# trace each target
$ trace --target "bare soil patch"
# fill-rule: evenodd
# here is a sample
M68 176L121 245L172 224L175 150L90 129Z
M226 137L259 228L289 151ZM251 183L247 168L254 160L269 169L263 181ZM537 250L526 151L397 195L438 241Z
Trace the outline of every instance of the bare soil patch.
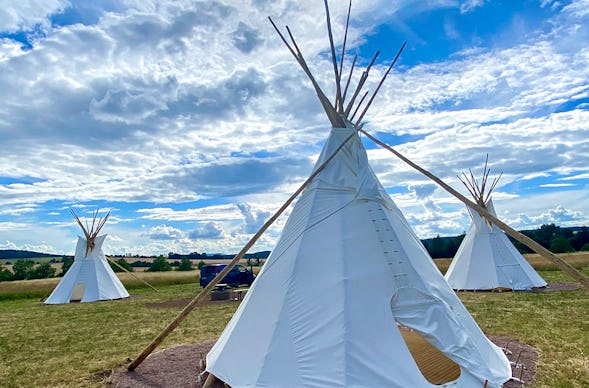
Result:
M184 308L187 304L193 300L189 298L184 298L186 299L181 299L168 301L164 302L150 302L145 304L146 307L153 308ZM211 301L208 297L198 302L197 306L208 305L213 304L217 305L218 304L229 304L234 303L238 304L242 301L233 299Z
M538 351L533 347L507 336L486 335L490 340L498 346L502 347L507 353L508 358L512 364L512 376L518 380L510 380L502 386L505 388L517 388L525 386L519 380L523 381L526 387L533 387L536 373L536 367L539 357Z
M202 361L215 341L207 341L202 343L181 345L152 354L134 371L130 372L123 366L108 373L102 373L96 378L103 378L107 386L117 388L160 388L173 387L202 388L202 383L196 380L203 366ZM536 365L539 355L536 349L519 341L506 336L494 336L490 335L489 338L500 347L507 349L507 356L512 363L512 375L524 381L526 387L532 387L536 371ZM519 381L509 381L503 387L508 388L518 388L524 386ZM221 383L217 383L216 388L225 386ZM212 303L228 303L226 301Z
M581 285L577 283L559 282L553 282L548 284L546 287L534 290L532 291L537 292L548 292L565 291L576 290L581 288Z

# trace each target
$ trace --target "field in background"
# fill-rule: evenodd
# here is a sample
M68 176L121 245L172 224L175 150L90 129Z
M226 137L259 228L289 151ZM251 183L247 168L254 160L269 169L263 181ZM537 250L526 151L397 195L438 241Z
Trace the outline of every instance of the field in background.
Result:
M40 302L40 297L18 298L26 290L35 289L38 294L50 291L60 279L51 279L0 283L0 296L12 295L9 299L0 300L0 334L0 385L7 388L18 387L102 387L104 371L125 365L127 357L135 357L180 311L181 307L149 307L147 304L192 298L202 289L198 285L198 272L137 273L161 290L156 293L126 274L119 274L133 296L126 300L91 303L75 303L66 305L46 306ZM589 310L589 290L542 293L459 293L460 297L483 330L488 333L513 337L538 348L541 353L535 387L548 388L589 387L589 322L586 315ZM185 343L198 342L218 336L237 307L237 302L225 302L220 304L206 303L197 307L172 335L159 348L163 349ZM566 259L589 275L589 255L574 254ZM548 281L572 281L559 270L544 269L539 273ZM541 261L531 256L530 260L538 266L550 265Z
M589 252L576 252L572 253L557 254L557 255L578 270L582 270L584 268L589 267ZM557 266L548 260L537 254L525 254L523 255L530 264L537 270L555 271L560 269ZM434 261L441 272L445 274L450 264L452 259L435 259Z
M58 274L61 270L62 266L62 257L44 257L40 258L28 258L36 264L40 264L50 262L53 258L61 261L57 263L51 263L51 267L55 268ZM136 261L142 261L151 263L156 259L149 257L124 257L124 259L130 264ZM11 271L14 263L18 260L24 260L22 259L0 259L0 264ZM214 259L209 260L201 260L206 264L226 264L231 260ZM147 271L148 267L134 267L134 272L143 272ZM193 268L197 270L200 260L191 260ZM247 259L242 259L239 263L247 267ZM167 262L171 264L175 262L179 262L179 260L171 259L166 259ZM111 259L116 261L121 257L108 257Z

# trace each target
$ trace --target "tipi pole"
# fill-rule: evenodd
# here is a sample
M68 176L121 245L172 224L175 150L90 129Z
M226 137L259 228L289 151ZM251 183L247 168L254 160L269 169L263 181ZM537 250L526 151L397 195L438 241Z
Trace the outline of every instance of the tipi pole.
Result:
M259 238L291 204L294 200L313 180L327 165L337 154L352 137L357 136L356 131L344 140L328 159L319 166L277 211L260 229L222 271L195 297L161 333L145 348L139 356L128 365L127 370L132 371L143 362L146 357L179 325L194 308L199 301L210 292L243 257Z
M108 261L116 266L122 270L126 272L132 276L137 280L141 281L142 282L157 292L159 292L156 288L151 285L146 281L140 278L133 273L134 272L129 271L121 265L115 261L105 256Z
M469 200L433 174L414 163L385 143L379 140L361 128L358 130L377 144L391 152L406 163L431 179L448 192L465 204L476 211L482 216L495 224L506 233L553 263L589 290L589 279L565 261L548 250L529 237L515 230L497 218L479 205Z

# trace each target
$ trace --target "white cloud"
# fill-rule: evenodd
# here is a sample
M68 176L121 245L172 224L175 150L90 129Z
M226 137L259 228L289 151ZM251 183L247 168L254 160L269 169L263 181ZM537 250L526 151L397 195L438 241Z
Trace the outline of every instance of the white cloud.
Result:
M586 173L582 174L578 174L573 176L560 178L560 180L568 181L569 180L574 180L589 179L589 173Z
M0 231L4 232L9 231L15 231L20 230L27 229L28 225L28 224L24 223L12 222L0 222Z
M27 31L38 25L49 28L50 24L48 17L54 14L63 12L71 3L67 0L21 0L17 1L5 0L0 0L0 31L12 32L23 31Z
M589 0L575 0L568 5L563 8L563 12L571 15L577 18L582 18L589 15Z
M485 0L464 0L460 6L460 12L462 13L466 13L470 12L474 9L482 6L485 2Z
M4 208L0 207L0 216L5 215L16 216L28 213L34 212L39 209L39 205L35 204L20 204Z
M27 244L17 233L35 223L48 204L94 206L95 201L137 206L138 210L113 216L111 248L116 252L219 251L234 251L252 235L308 175L328 130L324 115L308 82L265 18L272 14L279 26L289 23L319 83L333 96L331 64L327 55L322 1L247 2L238 6L232 1L127 1L121 5L102 2L90 11L93 21L62 26L39 38L27 52L11 39L0 40L0 141L3 146L0 170L10 180L0 186L0 228L11 242ZM553 18L522 33L515 42L478 42L445 59L400 66L386 83L367 116L368 131L402 143L395 148L460 189L455 174L479 166L488 152L493 171L504 172L497 197L514 199L531 219L558 205L587 218L583 201L563 203L556 195L532 205L530 194L540 176L545 187L557 192L563 181L587 179L589 147L587 140L589 57L586 17L587 1L578 1L561 8L556 1L538 4L555 10ZM461 205L382 149L369 150L371 164L411 222L424 237L441 232L462 231L469 219ZM467 12L486 6L485 1L372 1L354 2L349 46L354 54L380 23L397 23L399 16L449 9ZM30 29L69 7L64 1L10 3L11 18L2 18L5 31ZM348 2L331 2L335 39L341 39ZM55 214L52 226L63 230L54 236L64 249L73 249L68 223ZM258 246L271 247L284 221L282 217L260 241ZM385 67L377 64L367 84L372 91ZM446 33L458 38L460 25L447 22ZM420 37L406 25L408 37ZM138 232L136 218L146 226ZM150 236L170 238L153 242ZM34 229L35 236L43 235L43 229Z
M190 232L189 237L192 239L215 239L226 238L227 236L223 229L218 223L214 222L208 222L200 227Z
M271 216L270 212L257 208L255 208L252 204L242 203L237 205L245 219L245 233L256 233L260 229L267 219Z
M553 183L549 184L542 184L538 186L547 188L554 187L570 187L575 185L571 183Z
M580 212L565 208L560 205L535 216L530 216L522 214L514 221L515 224L528 225L538 227L544 224L554 223L560 226L576 226L578 222L587 218Z
M137 210L138 213L145 214L142 218L156 220L179 221L190 221L223 220L228 221L241 220L243 217L237 207L233 205L218 205L179 211L168 208L163 208L141 209Z
M183 231L179 229L165 225L160 225L151 228L147 231L142 234L150 239L157 240L174 240L181 239L185 236Z

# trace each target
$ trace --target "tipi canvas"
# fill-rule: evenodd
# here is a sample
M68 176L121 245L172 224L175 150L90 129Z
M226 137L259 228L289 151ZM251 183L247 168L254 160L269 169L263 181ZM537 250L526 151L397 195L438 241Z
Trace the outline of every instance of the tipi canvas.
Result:
M533 288L545 287L547 283L532 267L519 252L511 242L505 233L494 224L488 222L475 211L468 208L472 223L453 260L445 276L451 287L456 290L492 290L496 289L529 290ZM492 215L496 215L492 200L489 198L485 204L486 208Z
M102 249L106 235L97 236L109 215L97 221L95 212L91 228L83 225L74 213L74 217L84 232L86 238L78 237L73 264L44 303L49 304L65 304L76 298L75 294L80 293L79 297L81 302L90 302L104 300L119 299L129 297L129 294L108 263Z
M487 339L433 263L427 252L397 207L383 188L369 165L366 152L358 135L359 120L353 124L351 110L345 109L336 64L337 103L331 104L313 78L294 41L289 48L310 79L333 126L315 168L335 155L302 194L288 219L276 246L238 309L207 356L207 372L233 387L436 387L424 378L408 349L398 325L404 325L416 331L460 367L460 376L445 387L499 387L511 377L510 364L502 350Z

